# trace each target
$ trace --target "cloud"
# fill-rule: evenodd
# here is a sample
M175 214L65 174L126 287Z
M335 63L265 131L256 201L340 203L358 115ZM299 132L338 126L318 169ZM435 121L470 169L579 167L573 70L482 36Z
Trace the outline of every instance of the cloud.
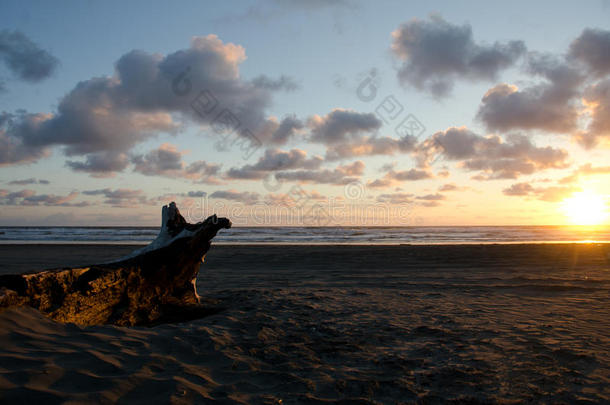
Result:
M104 189L88 190L82 192L84 195L95 196L101 195L105 198L104 203L118 208L124 208L137 207L141 205L145 205L156 204L156 201L149 200L145 195L142 190L130 189L125 189L125 188L113 190L109 188Z
M50 181L42 179L28 178L29 179L13 180L8 183L10 185L23 185L38 184L42 184L46 185L50 184Z
M444 200L445 198L445 196L441 194L438 193L434 194L429 194L415 197L419 200L430 201L437 201Z
M564 150L551 147L537 147L527 137L516 134L510 134L504 139L496 135L491 135L486 137L478 135L465 127L451 127L446 130L437 132L420 146L419 154L422 165L427 166L429 162L439 156L451 161L458 161L460 167L468 171L476 171L480 172L476 179L482 180L503 179L512 179L546 169L568 167L568 153Z
M310 191L306 191L298 186L298 189L292 190L288 193L273 194L272 192L265 197L266 202L272 205L277 205L291 207L301 205L305 202L310 201L321 201L326 200L329 198L314 190Z
M196 183L211 184L222 184L222 181L216 176L220 173L221 165L213 163L209 163L203 160L199 160L191 163L186 166L183 172L184 177L192 180Z
M50 150L44 146L28 145L24 144L21 134L26 133L36 129L42 121L46 120L48 117L43 114L27 114L21 111L16 114L11 114L4 112L0 113L0 167L16 164L20 164L31 163L39 159L50 155Z
M203 191L190 191L187 193L187 197L196 198L200 198L205 197L207 196L207 192Z
M534 191L534 187L529 183L517 183L512 185L508 188L503 190L504 195L515 196L526 196L530 194L530 193Z
M274 0L273 2L265 1L260 1L252 5L242 12L228 14L215 20L217 23L249 23L254 20L259 22L268 23L272 20L280 18L291 12L313 12L328 9L333 9L337 10L344 9L352 10L358 6L354 1L350 0Z
M307 157L307 152L299 149L293 149L289 151L284 151L277 149L268 149L260 159L254 164L250 165L246 165L240 168L232 168L226 173L226 177L232 179L245 179L249 180L265 178L271 172L282 171L296 169L318 169L324 160L319 156Z
M0 205L36 206L44 205L45 206L65 206L78 207L89 206L88 202L73 203L72 201L80 194L78 192L74 191L64 196L49 194L38 194L34 191L25 189L17 192L10 192L7 190L0 190Z
M603 77L610 72L610 31L606 30L594 29L587 28L570 44L569 53L570 57L584 63L592 74L598 77Z
M377 196L377 201L382 203L397 204L412 204L414 195L409 193L390 193L388 194L381 194Z
M178 150L175 145L164 143L158 148L150 151L144 155L136 155L131 158L131 161L134 165L134 171L147 176L161 176L179 179L189 179L199 183L216 184L222 184L217 175L220 171L221 166L216 164L209 163L201 160L193 162L187 165L183 162L182 157L185 153Z
M109 177L113 176L115 172L122 172L130 163L128 155L124 153L112 151L104 152L94 153L86 155L85 161L66 161L66 166L77 172L83 172L91 174L94 177Z
M239 65L246 59L244 47L230 43L223 43L215 34L202 37L193 37L190 47L164 56L135 50L125 54L116 63L114 76L93 78L79 83L61 99L55 114L41 114L23 113L12 118L11 123L0 135L3 152L0 156L0 164L22 163L36 160L48 153L48 148L59 145L67 156L106 152L125 153L135 145L159 133L176 133L183 122L190 121L214 131L233 131L238 134L251 137L266 127L267 120L265 111L272 101L272 91L240 78ZM173 121L177 115L182 121Z
M328 147L326 151L326 160L336 160L357 157L380 155L392 155L414 151L417 143L417 137L409 135L400 138L382 137L364 137L347 142L335 144Z
M302 170L277 172L275 175L276 179L280 181L295 181L305 183L330 184L342 185L357 181L364 171L365 165L363 161L356 161L350 164L341 165L336 168L331 170L327 169L321 170Z
M0 58L11 72L24 81L33 82L38 82L51 76L59 63L57 59L48 52L42 49L24 34L18 31L1 30L0 33Z
M272 119L268 120L268 122L273 130L269 138L272 143L279 144L284 144L291 138L301 131L304 128L305 124L294 115L290 115L285 117L277 124L277 120Z
M576 135L576 139L586 148L591 148L597 145L601 139L605 139L610 138L610 79L607 79L587 88L583 96L583 102L589 113L591 118L585 131L581 131Z
M320 9L332 7L343 7L350 8L355 6L354 2L349 0L275 0L274 2L279 6L288 8L301 9L307 9L311 10L316 9Z
M362 113L350 110L336 108L324 116L314 115L307 120L307 126L310 130L308 141L322 144L327 146L326 155L326 160L336 160L375 155L390 155L413 151L417 142L417 137L408 135L398 138L394 138L386 136L377 136L376 132L382 127L382 122L374 113Z
M528 183L517 183L503 190L503 193L508 196L532 197L545 202L558 202L563 200L575 192L581 190L578 188L569 186L569 187L558 186L546 187L539 187L537 188Z
M416 168L400 171L394 171L392 167L387 167L387 172L383 178L374 180L366 185L372 188L384 188L398 185L405 181L416 181L429 179L434 177L431 173L426 170L414 169Z
M311 141L321 143L327 145L334 145L348 141L359 137L365 134L377 131L381 127L382 123L373 113L363 113L337 108L324 116L314 115L310 117L307 124L311 130Z
M579 110L574 100L579 94L584 77L577 68L571 66L553 56L530 53L527 64L527 72L535 77L543 77L543 82L520 89L516 86L503 83L499 84L488 90L482 99L477 116L490 131L508 131L517 129L528 130L539 130L554 133L572 134L578 127Z
M561 179L560 182L562 184L568 184L576 182L582 177L585 177L599 175L606 175L610 174L610 166L594 166L589 163L581 166L575 170L568 176Z
M247 204L256 203L260 197L258 193L254 192L241 192L234 190L220 190L212 193L209 197L212 198L222 199L241 202Z
M298 83L292 78L286 75L282 75L277 79L270 78L265 75L261 75L251 80L253 85L259 88L271 90L276 91L280 90L291 91L296 91L299 87Z
M463 189L459 187L454 184L450 183L448 183L439 187L438 190L439 192L443 192L458 191Z
M182 157L183 153L177 150L175 146L168 143L164 143L157 149L151 151L144 155L133 156L132 161L135 164L134 171L148 176L165 175L170 175L172 176L183 169L184 165L182 161Z
M403 62L398 71L398 77L401 82L412 86L421 91L426 91L437 97L447 96L451 92L455 79L466 79L470 81L495 80L499 72L513 65L527 51L523 41L512 41L505 43L482 44L474 42L471 26L466 24L460 26L451 24L438 15L432 15L428 21L415 19L403 24L392 33L393 40L391 49L395 56Z

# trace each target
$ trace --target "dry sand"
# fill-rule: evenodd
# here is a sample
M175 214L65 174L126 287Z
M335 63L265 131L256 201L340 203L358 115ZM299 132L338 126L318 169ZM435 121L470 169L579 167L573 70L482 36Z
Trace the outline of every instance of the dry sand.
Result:
M389 403L578 403L606 403L610 402L610 245L491 245L487 246L403 246L381 247L349 246L212 246L198 280L199 293L213 305L224 308L220 313L192 322L147 328L91 327L57 324L27 308L0 313L0 403L212 403ZM0 246L0 272L4 273L69 264L85 264L123 255L133 248L124 246Z

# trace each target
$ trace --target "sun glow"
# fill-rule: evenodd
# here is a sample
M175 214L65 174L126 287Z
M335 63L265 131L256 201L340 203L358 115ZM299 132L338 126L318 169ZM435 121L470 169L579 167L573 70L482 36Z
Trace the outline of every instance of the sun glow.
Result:
M607 216L605 200L602 196L591 192L586 191L573 194L570 198L565 199L562 203L562 210L569 219L572 224L577 225L598 225L604 222Z

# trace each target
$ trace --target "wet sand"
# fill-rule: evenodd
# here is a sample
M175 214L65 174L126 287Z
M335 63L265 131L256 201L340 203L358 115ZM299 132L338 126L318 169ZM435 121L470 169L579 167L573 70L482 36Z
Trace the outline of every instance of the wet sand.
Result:
M443 403L449 401L460 403L602 403L610 401L610 246L606 245L563 245L371 246L212 246L198 278L198 293L224 311L189 323L164 325L153 328L86 327L58 324L27 308L0 313L0 403L210 403ZM134 249L130 246L4 245L0 247L0 274L98 262L121 256Z

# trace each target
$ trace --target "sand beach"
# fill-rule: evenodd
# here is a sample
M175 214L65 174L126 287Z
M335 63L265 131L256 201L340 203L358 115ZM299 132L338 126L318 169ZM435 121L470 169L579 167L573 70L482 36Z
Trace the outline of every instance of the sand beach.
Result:
M0 400L4 403L228 403L258 404L343 403L384 404L417 403L602 403L610 401L610 278L609 245L600 244L543 244L531 245L366 246L213 246L201 268L197 283L203 302L219 311L209 316L185 323L159 325L155 327L82 326L57 323L28 308L13 309L0 313ZM125 255L133 246L91 245L0 245L0 270L4 273L91 262Z

